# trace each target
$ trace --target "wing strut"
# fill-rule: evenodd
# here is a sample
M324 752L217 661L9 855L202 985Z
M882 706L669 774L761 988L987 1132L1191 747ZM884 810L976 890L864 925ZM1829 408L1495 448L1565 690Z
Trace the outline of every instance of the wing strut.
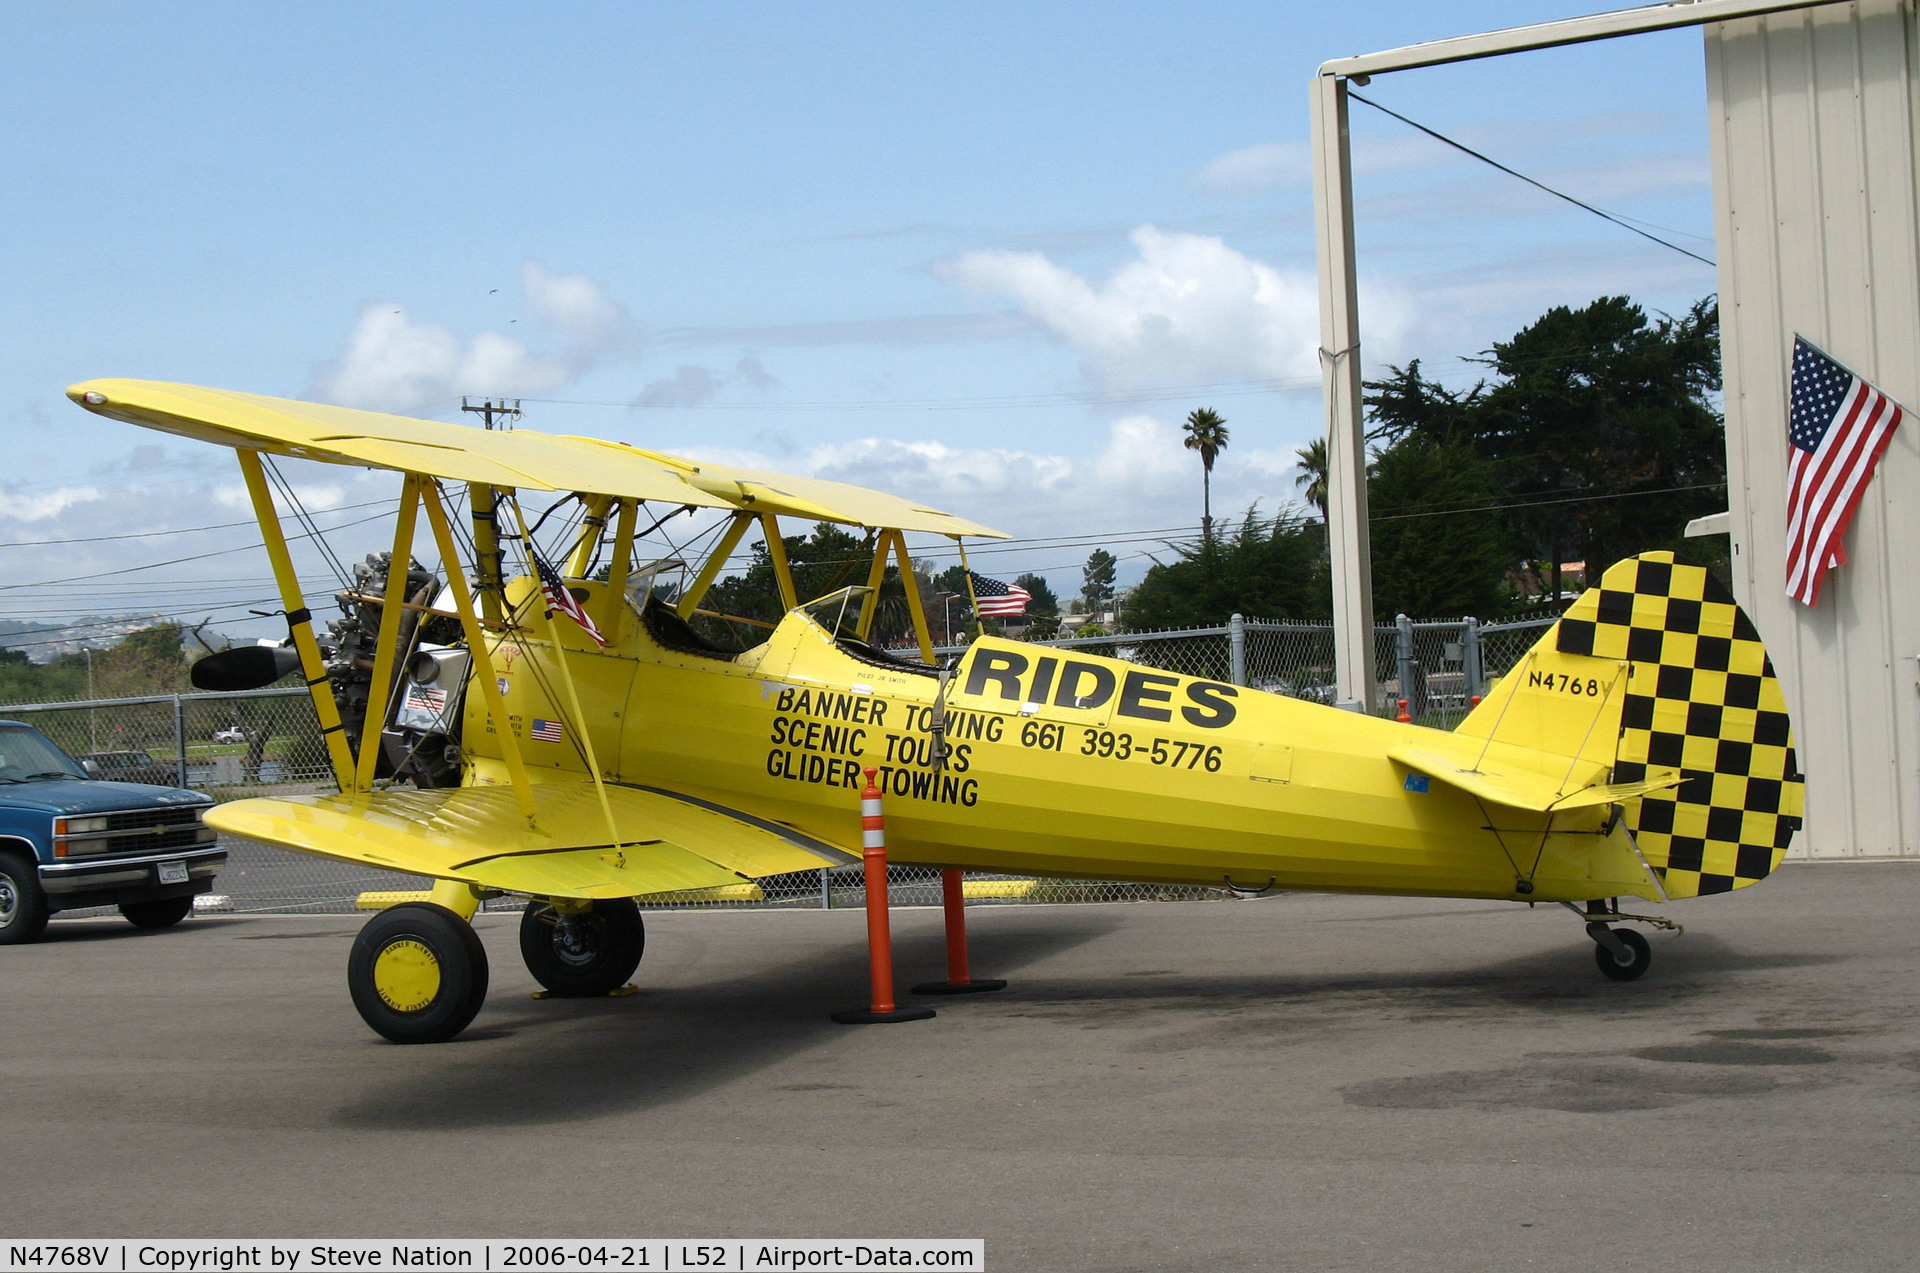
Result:
M601 612L596 621L610 646L619 644L627 610L625 595L633 554L634 533L639 501L622 498L618 503L613 549L606 588L603 594Z
M871 631L877 610L877 604L890 550L890 541L878 531L872 531L869 535L873 545L873 556L866 583L866 591L862 599L860 612L858 617L857 636L861 641L871 640Z
M587 724L567 662L563 643L550 604L545 596L539 569L532 559L536 549L518 501L514 498L511 503L523 546L528 558L527 569L540 591L532 602L543 614L572 712L572 718L584 750L588 769L608 830L616 866L624 866L619 829L610 804Z
M395 665L407 595L406 591L421 487L425 479L410 473L405 476L387 575L386 588L365 717L357 756L354 791L368 791L372 788L383 729L395 681Z
M930 631L905 541L904 532L897 528L883 533L891 535L912 623L924 663L933 664L935 659Z
M311 624L311 613L304 602L258 450L235 448L237 456L286 611L291 638L300 657L300 665L314 703L336 780L342 792L354 789L354 762Z
M500 629L505 624L501 604L504 574L496 521L496 489L485 483L469 483L469 500L475 549L475 590L478 594L483 624Z
M761 517L763 534L780 592L784 612L794 610L799 604L796 588L779 529L777 515L765 512Z
M676 609L681 619L690 619L754 519L754 514L742 511L734 514L728 527L712 551L693 584L678 603Z
M484 631L474 611L473 603L436 483L425 480L419 489L468 643L473 674L481 690L489 717L493 722L519 808L531 829L535 826L535 807L530 784L503 702Z

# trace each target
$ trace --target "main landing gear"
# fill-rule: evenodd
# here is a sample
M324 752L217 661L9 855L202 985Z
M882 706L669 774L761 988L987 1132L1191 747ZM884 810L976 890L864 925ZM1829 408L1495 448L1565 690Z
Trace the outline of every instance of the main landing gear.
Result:
M409 902L381 911L366 924L354 942L348 965L349 990L355 1006L370 1028L395 1043L435 1043L450 1039L470 1024L483 1003L488 986L488 962L483 945L466 918L440 903Z
M1646 939L1637 931L1609 926L1619 921L1627 920L1651 924L1677 933L1683 931L1680 925L1660 917L1630 915L1619 911L1616 901L1594 901L1587 902L1584 912L1576 903L1562 902L1563 906L1585 920L1587 933L1595 943L1595 961L1603 976L1617 982L1631 982L1643 976L1650 964L1651 948Z
M563 912L546 903L530 903L523 916L518 937L526 967L552 998L603 997L623 989L641 961L645 946L645 929L638 907L632 899L598 900L588 909Z
M478 900L466 886L441 883L428 902L407 902L381 911L368 922L354 942L348 965L349 990L355 1007L373 1030L396 1043L438 1043L455 1037L473 1021L486 997L490 969L484 946L470 924ZM635 901L619 899L567 905L532 900L522 918L518 940L528 970L545 989L538 997L574 998L616 995L626 988L644 953L646 931Z

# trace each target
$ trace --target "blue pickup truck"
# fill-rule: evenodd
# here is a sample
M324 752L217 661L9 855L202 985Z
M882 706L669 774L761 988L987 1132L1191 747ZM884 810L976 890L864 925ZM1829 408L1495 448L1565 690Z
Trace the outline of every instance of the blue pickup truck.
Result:
M201 793L171 787L100 780L32 726L0 720L0 945L28 943L41 937L52 912L113 905L136 927L164 929L189 915L194 895L207 891L227 858L213 829L202 825L202 814L214 802Z

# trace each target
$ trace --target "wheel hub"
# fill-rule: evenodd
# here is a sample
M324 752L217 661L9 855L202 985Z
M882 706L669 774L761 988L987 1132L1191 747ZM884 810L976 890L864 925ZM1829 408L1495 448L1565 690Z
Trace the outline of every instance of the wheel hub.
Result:
M562 962L575 967L590 966L600 958L603 945L600 924L586 916L564 916L555 927L553 940L555 954Z
M382 1001L396 1012L411 1013L430 1007L439 994L442 978L439 961L426 945L417 940L406 938L392 942L382 949L374 961L373 976L374 989Z
M0 927L11 923L18 908L18 897L13 880L8 876L0 875Z

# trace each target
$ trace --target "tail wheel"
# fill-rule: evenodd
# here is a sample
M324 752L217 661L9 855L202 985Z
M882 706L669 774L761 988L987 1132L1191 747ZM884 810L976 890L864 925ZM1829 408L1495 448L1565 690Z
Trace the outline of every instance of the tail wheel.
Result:
M1649 942L1639 933L1630 929L1616 928L1610 934L1626 948L1630 958L1623 960L1605 946L1596 943L1595 950L1596 963L1604 976L1613 981L1626 982L1637 980L1645 973L1650 963L1651 952Z
M591 997L609 994L624 985L636 970L644 954L645 930L637 905L630 899L596 901L590 911L571 914L559 912L549 904L533 903L524 911L520 931L520 946L526 966L535 979L555 997Z
M472 1022L485 998L490 975L485 950L473 928L449 909L430 903L406 903L380 912L362 928L349 956L348 979L353 1004L370 1027L386 1038L397 1043L435 1043L450 1039Z

